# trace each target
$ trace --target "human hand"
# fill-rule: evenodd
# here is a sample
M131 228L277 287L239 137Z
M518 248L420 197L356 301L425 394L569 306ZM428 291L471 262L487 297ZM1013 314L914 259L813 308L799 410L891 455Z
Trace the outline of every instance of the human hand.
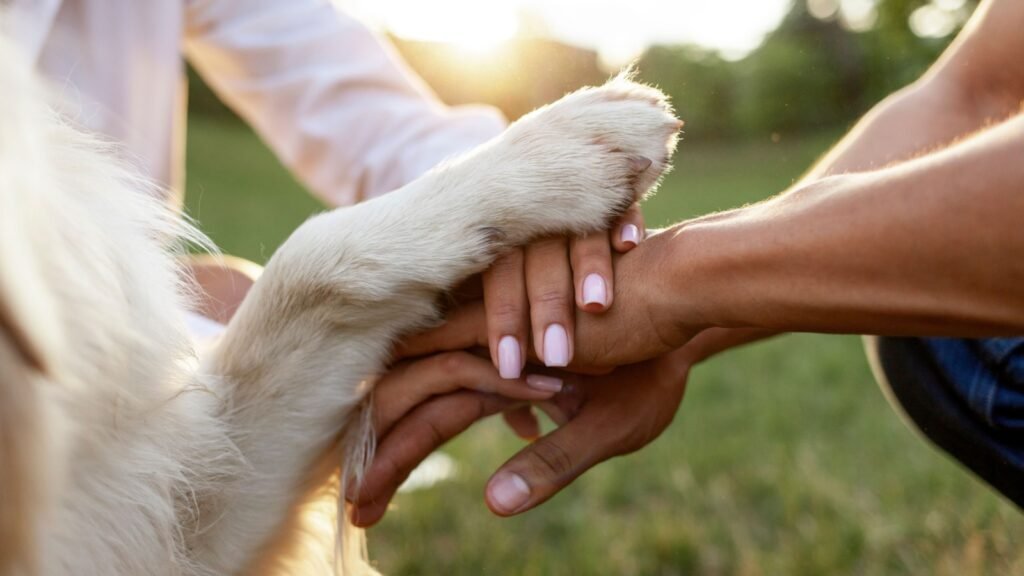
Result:
M395 366L376 383L373 394L373 425L380 444L374 462L385 469L388 480L397 480L393 486L389 485L387 496L378 508L376 500L359 500L366 504L354 514L361 526L371 524L383 515L384 509L398 487L421 460L446 440L462 432L478 419L507 410L512 410L526 402L537 402L551 399L563 387L561 378L532 373L515 380L502 378L487 359L464 351L442 353L418 360L401 362Z
M489 352L493 363L503 378L518 378L529 356L550 367L565 367L573 358L576 310L599 315L611 308L614 297L614 280L612 252L626 253L640 243L645 234L643 215L638 204L633 204L610 230L575 238L546 238L524 248L517 248L500 258L482 275L483 305ZM521 438L530 439L539 435L539 427L529 405L503 412L506 422Z
M527 247L514 250L498 259L482 276L484 329L491 358L502 377L514 379L519 377L530 353L548 367L568 366L573 359L576 311L599 314L611 309L614 296L614 277L612 263L612 250L624 254L639 244L645 233L643 218L638 204L633 204L610 231L603 231L572 239L557 237L542 239Z
M699 303L694 302L685 294L667 294L658 277L670 258L671 240L668 234L650 234L643 243L617 259L614 268L616 305L600 314L592 314L577 310L574 323L574 351L568 368L575 372L594 374L607 372L618 366L632 364L659 356L682 346L706 326L695 320L680 322L678 318L699 318ZM469 300L449 313L445 323L436 329L407 338L396 351L399 357L423 356L441 351L491 346L492 359L495 355L493 323L488 316L487 304L479 300ZM537 346L535 337L534 354L527 354L528 358L540 360L543 346Z
M691 363L684 349L644 363L622 367L604 376L580 377L579 385L572 388L572 393L555 398L546 410L561 424L556 430L530 444L500 467L487 484L485 495L487 506L498 516L511 516L525 512L543 503L569 485L590 468L608 459L637 451L656 439L671 423L682 400Z
M539 402L560 425L558 429L528 446L499 469L488 484L486 495L488 505L496 514L507 516L521 513L545 501L591 467L609 458L638 450L656 438L671 422L684 393L688 372L694 360L690 351L685 348L648 362L620 368L603 376L570 376L562 393ZM360 526L370 526L382 518L394 493L415 466L437 448L478 420L514 406L513 401L475 392L457 392L433 399L391 423L378 445L375 458L367 472L361 490L348 494L353 505L353 521ZM434 377L442 381L451 373L420 373L420 380L394 380L391 392L380 391L375 398L380 401L402 388L417 390Z

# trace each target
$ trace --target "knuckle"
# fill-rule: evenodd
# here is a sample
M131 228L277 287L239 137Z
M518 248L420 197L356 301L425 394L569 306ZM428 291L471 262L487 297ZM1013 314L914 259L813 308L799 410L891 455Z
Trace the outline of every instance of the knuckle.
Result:
M551 287L537 292L531 299L531 306L549 310L562 310L570 308L572 304L569 290Z
M609 245L606 238L601 238L596 241L590 241L578 244L574 250L580 260L606 260L610 259L610 254Z
M575 238L571 246L571 251L582 254L587 253L596 252L600 253L604 247L608 244L609 235L607 231L597 232Z
M571 476L575 469L573 458L558 442L547 438L542 438L532 445L530 463L537 472L544 476L556 479L563 479Z
M489 282L493 284L503 285L513 281L522 274L522 255L520 253L515 256L507 256L495 261L485 273L485 282Z
M484 398L480 397L481 398L477 398L475 404L474 421L478 421L483 419L490 415L491 411L489 408L487 403Z
M566 238L559 236L554 236L541 239L528 246L527 251L530 257L549 257L555 254L564 254L567 244Z
M408 472L390 455L378 457L374 464L377 480L371 483L365 481L356 487L352 501L358 505L362 506L373 503L386 491L386 486L403 481Z
M603 269L610 268L611 264L611 258L609 248L605 247L588 246L584 247L581 246L575 253L573 259L574 269L578 272L582 270Z
M433 418L425 418L421 423L420 437L424 439L430 447L431 451L435 448L442 446L446 441L445 435L443 431L434 420ZM411 472L412 464L406 472Z
M492 324L498 326L502 326L517 325L521 319L524 309L519 303L505 300L499 300L496 302L487 302L487 315Z

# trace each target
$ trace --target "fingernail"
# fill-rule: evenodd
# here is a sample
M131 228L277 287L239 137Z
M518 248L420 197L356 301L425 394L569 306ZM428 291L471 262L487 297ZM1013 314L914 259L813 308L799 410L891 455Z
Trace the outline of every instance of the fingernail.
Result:
M640 233L638 227L633 224L626 224L621 231L621 241L624 243L631 243L635 245L638 245L640 241Z
M547 367L564 367L568 365L569 361L569 344L566 330L561 324L552 324L547 327L544 336L544 362Z
M563 385L563 381L557 377L535 374L531 374L526 377L526 382L529 387L542 391L549 392L561 392Z
M506 513L513 513L526 503L530 495L530 488L523 478L516 474L510 473L501 473L494 478L489 487L490 499L497 509Z
M599 303L602 307L607 305L607 293L606 284L604 280L600 275L595 273L587 276L584 280L582 288L583 298L584 305Z
M503 336L499 342L498 349L498 354L499 374L504 379L516 379L520 377L522 368L521 353L521 349L518 340L512 336Z

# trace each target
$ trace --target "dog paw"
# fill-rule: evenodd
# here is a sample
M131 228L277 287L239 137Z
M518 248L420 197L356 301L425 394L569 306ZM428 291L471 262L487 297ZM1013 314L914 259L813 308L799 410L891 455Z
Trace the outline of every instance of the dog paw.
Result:
M527 115L511 126L498 142L502 194L513 212L524 216L523 220L501 228L514 242L526 240L539 234L560 233L580 233L606 228L615 217L651 190L668 168L682 124L675 116L665 96L657 89L634 82L624 75L600 87L582 89Z

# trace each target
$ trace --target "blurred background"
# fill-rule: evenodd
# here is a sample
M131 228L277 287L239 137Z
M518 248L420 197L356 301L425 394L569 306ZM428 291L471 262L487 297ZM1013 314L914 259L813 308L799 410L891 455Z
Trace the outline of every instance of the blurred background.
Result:
M485 422L443 450L448 457L416 489L398 496L393 510L370 535L371 555L386 574L741 574L1024 574L1024 522L1018 512L910 432L890 409L871 378L857 338L793 334L715 359L695 369L683 406L672 427L647 450L600 466L539 510L509 521L491 517L481 501L485 479L522 444L497 421ZM598 83L634 61L642 79L667 90L686 125L674 172L644 209L650 224L657 225L762 199L786 189L871 105L918 77L957 33L977 3L970 0L491 0L341 0L338 4L378 28L446 103L484 102L500 107L510 120L579 86ZM263 263L287 234L320 206L293 181L260 142L191 71L186 205L224 251Z

